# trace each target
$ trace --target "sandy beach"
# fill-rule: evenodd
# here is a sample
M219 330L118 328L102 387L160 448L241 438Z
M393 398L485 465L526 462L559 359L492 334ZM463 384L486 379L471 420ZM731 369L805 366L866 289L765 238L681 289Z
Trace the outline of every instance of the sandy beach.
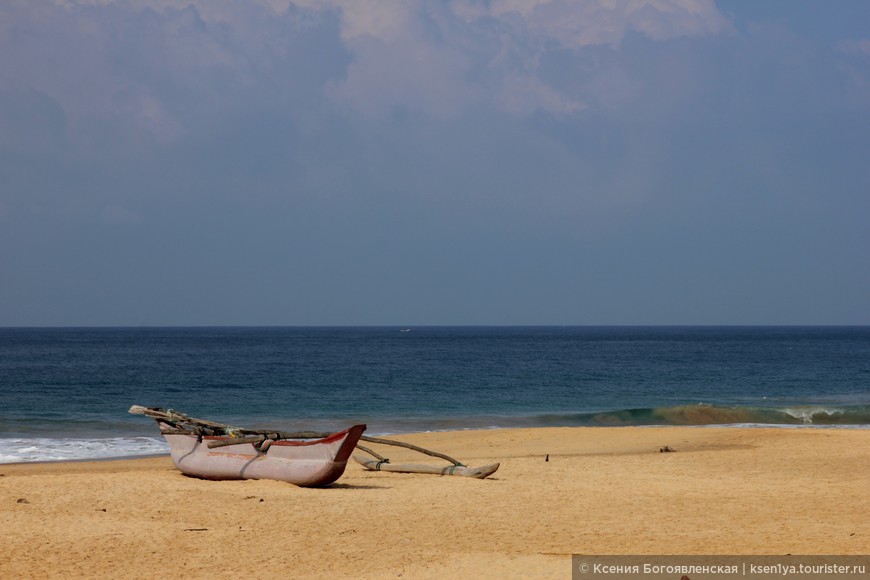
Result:
M433 433L402 436L404 440L443 451L475 466L500 461L501 469L488 480L370 472L351 462L339 482L326 489L305 489L273 481L212 482L185 477L174 469L168 457L100 462L0 465L0 517L5 535L0 554L0 578L143 578L157 575L193 578L439 578L463 576L485 578L571 578L571 554L870 554L870 430L697 428L550 428ZM388 450L394 462L408 457L402 450ZM659 452L666 445L676 452Z

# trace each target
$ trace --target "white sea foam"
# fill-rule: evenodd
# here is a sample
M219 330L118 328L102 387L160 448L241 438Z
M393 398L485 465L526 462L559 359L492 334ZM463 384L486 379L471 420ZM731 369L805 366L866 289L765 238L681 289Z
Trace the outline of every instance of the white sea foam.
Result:
M91 460L156 455L168 453L168 447L163 437L116 437L114 438L88 439L78 438L16 438L0 439L0 463L10 463L56 461Z
M860 424L820 424L820 425L808 423L798 424L780 424L758 423L733 423L731 424L715 424L688 426L686 427L707 428L751 428L774 429L800 429L819 430L823 429L838 430L863 430L870 429L870 425ZM666 425L649 426L652 427L670 427Z
M783 412L808 424L812 424L816 416L826 415L829 417L836 415L843 415L844 411L841 409L832 409L821 407L793 407L783 409Z

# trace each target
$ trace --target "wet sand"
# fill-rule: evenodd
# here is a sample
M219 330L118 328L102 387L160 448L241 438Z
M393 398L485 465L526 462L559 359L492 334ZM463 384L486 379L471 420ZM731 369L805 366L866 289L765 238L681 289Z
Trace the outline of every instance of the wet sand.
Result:
M401 439L448 453L474 466L500 461L501 469L488 480L371 472L352 462L338 483L323 489L305 489L274 481L206 481L185 477L173 468L169 457L96 462L0 465L0 520L5 533L0 555L0 578L142 578L160 576L195 578L439 578L464 576L484 578L571 578L571 554L870 554L870 430L828 429L655 428L624 427L493 430L406 435ZM392 448L384 452L395 461L420 458ZM666 445L676 452L659 452Z

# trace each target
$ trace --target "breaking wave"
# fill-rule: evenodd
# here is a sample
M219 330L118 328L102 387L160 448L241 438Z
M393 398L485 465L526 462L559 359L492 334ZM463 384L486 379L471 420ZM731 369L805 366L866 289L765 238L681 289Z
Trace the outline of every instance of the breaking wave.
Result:
M848 406L828 406L814 405L785 407L723 406L703 404L666 407L642 408L585 413L541 416L542 422L551 425L629 426L662 425L676 426L754 424L767 425L870 426L870 405Z
M54 461L95 460L125 457L137 457L167 454L169 448L162 437L120 437L95 439L73 438L56 438L40 437L38 438L16 438L0 439L0 464Z

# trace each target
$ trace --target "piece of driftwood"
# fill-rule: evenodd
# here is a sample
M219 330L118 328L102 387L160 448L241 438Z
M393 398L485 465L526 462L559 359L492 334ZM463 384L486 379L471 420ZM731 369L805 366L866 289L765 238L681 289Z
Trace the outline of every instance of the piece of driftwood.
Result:
M500 467L498 463L475 468L460 465L444 466L443 467L430 465L410 464L393 464L383 460L379 461L372 459L363 458L358 456L352 458L366 469L372 471L384 471L400 473L413 473L458 476L468 477L482 479L492 475Z

